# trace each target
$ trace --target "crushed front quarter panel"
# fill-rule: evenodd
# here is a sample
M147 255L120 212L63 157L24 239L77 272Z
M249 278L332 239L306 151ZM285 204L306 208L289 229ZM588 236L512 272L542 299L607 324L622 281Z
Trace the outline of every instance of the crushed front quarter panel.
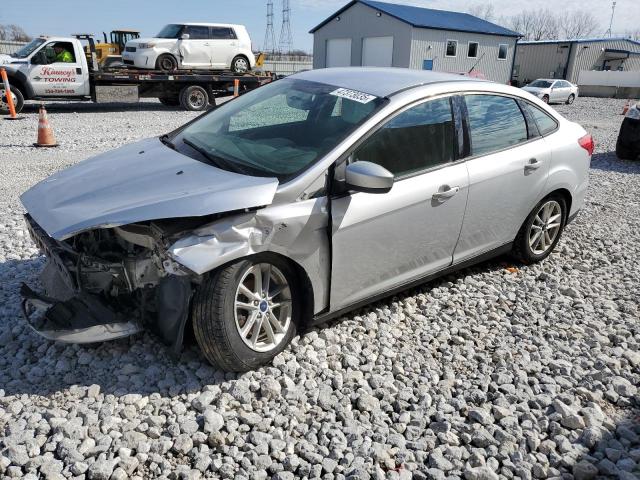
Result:
M328 233L327 197L322 197L284 205L267 207L254 212L227 217L204 226L173 244L168 251L175 260L197 274L203 274L231 261L248 256L264 252L272 252L280 254L294 261L304 269L312 285L314 296L314 313L321 311L328 305L328 287L330 271L330 249Z
M21 196L21 201L31 216L54 239L63 240L86 230L112 227L150 220L184 217L196 217L268 205L272 202L278 186L278 179L249 176L223 170L183 155L165 146L156 138L151 138L97 156L55 174L37 184Z

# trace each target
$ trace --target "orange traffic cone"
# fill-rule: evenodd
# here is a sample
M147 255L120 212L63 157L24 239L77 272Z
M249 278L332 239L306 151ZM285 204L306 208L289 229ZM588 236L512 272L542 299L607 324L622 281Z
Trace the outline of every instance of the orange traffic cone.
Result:
M53 131L48 121L47 112L43 104L42 104L39 111L39 119L38 128L37 143L34 144L34 146L39 147L53 147L58 146L55 140L54 136Z
M624 107L623 106L623 110L621 114L622 115L626 115L630 107L630 100L627 100L627 101Z

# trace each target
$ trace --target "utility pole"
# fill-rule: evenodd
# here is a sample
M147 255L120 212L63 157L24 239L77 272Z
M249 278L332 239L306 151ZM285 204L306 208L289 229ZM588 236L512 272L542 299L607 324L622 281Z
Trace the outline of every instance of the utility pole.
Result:
M282 18L283 16L281 33L279 43L279 48L280 52L287 53L291 52L293 43L290 20L291 11L290 8L290 0L282 0Z
M612 8L610 22L609 27L605 35L606 36L608 35L610 38L612 35L612 27L615 10L616 5L616 1L614 0L612 3Z
M263 49L265 52L274 53L276 48L275 40L274 23L274 19L273 0L267 0L267 24L263 46Z

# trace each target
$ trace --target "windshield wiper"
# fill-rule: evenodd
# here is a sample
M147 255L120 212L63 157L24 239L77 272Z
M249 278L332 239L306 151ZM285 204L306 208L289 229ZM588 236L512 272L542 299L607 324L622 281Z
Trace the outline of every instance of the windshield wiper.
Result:
M169 139L169 134L165 134L159 137L159 138L162 143L172 149L175 150L176 148L175 144Z
M185 138L182 138L182 142L190 147L195 150L203 156L214 166L218 168L228 170L239 173L246 173L245 171L235 164L232 163L222 157L214 155L209 152L204 148Z

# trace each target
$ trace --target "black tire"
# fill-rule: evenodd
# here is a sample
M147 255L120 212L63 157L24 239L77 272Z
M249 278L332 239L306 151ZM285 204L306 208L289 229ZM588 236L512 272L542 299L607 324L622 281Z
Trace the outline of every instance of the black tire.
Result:
M197 85L191 85L183 88L180 94L179 101L180 99L180 105L185 109L191 111L205 111L209 106L209 95L207 91L204 87Z
M300 291L295 273L288 263L278 257L270 256L258 256L239 261L213 274L198 288L193 301L192 314L193 328L196 339L204 355L211 364L225 371L242 372L255 369L268 363L288 345L296 333L300 315ZM239 331L240 326L236 324L236 292L242 279L246 277L248 270L259 264L274 267L285 277L290 290L291 308L287 330L283 332L278 344L268 351L255 351L245 341Z
M573 94L571 94L568 98L566 102L567 105L569 105L573 103L575 99L575 95Z
M620 142L617 142L616 149L616 154L617 158L624 160L637 160L640 156L640 149L635 152L631 149L620 145Z
M16 113L17 114L21 112L24 106L24 97L22 93L19 89L15 87L11 87L11 91L14 102L14 105ZM9 109L6 97L4 88L0 82L0 111L5 114L9 113Z
M239 74L243 74L249 72L251 68L249 60L243 55L237 55L233 60L231 65L231 69L233 73Z
M176 59L173 55L169 54L161 54L158 58L156 62L156 69L163 71L170 71L168 72L174 71L178 69L178 63Z
M550 102L550 99L548 95L544 95L542 98L542 101L547 104L551 103Z
M520 230L514 242L512 254L519 260L525 264L529 264L542 261L552 253L561 237L568 217L567 206L565 199L560 194L552 194L539 202L529 215ZM560 208L561 216L559 220L560 225L556 235L543 253L536 253L532 248L530 244L530 239L531 233L536 217L543 207L550 202L555 202Z
M169 107L173 107L180 106L180 100L179 95L173 95L175 96L163 97L159 97L159 101L164 105Z

